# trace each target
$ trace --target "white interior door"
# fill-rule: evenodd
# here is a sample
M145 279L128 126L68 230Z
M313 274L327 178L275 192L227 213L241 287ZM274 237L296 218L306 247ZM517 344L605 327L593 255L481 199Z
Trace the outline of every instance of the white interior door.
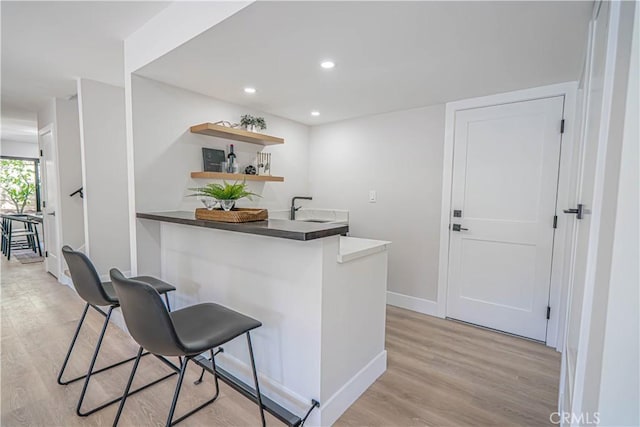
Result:
M564 96L554 97L458 111L455 118L450 240L447 316L453 318L541 341L546 340L547 316L552 259L561 137ZM461 229L457 232L454 224L459 224Z
M46 270L56 277L59 277L60 264L59 251L59 230L56 212L58 206L59 192L57 176L57 170L55 144L55 139L51 127L40 132L40 142L43 153L42 165L43 165L42 173L43 187L43 222L45 238L45 248L47 256L45 259Z

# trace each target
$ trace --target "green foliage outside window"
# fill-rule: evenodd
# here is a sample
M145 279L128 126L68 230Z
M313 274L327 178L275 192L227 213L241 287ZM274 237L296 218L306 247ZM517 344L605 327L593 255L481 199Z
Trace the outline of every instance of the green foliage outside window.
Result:
M36 190L36 186L34 168L34 163L15 159L2 159L0 162L0 188L2 192L3 199L11 202L15 207L17 213L23 213L25 208L35 194Z

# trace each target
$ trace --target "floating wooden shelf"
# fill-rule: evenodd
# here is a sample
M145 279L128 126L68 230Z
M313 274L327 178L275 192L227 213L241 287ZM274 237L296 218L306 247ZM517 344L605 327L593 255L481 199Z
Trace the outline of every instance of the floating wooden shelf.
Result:
M216 179L227 180L240 181L244 180L249 181L260 181L267 182L265 181L276 182L284 182L284 177L261 175L236 174L219 172L191 172L191 178L204 179Z
M233 140L247 142L266 146L269 145L283 144L285 139L258 133L250 132L244 130L222 126L211 123L204 123L193 126L189 129L193 133L201 134L211 136Z

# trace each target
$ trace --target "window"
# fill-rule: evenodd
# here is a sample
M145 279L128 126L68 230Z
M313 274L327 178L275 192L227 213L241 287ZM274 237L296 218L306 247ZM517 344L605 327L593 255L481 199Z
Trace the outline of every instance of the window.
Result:
M39 212L41 209L40 182L39 159L35 159L4 156L0 156L0 213L16 213Z

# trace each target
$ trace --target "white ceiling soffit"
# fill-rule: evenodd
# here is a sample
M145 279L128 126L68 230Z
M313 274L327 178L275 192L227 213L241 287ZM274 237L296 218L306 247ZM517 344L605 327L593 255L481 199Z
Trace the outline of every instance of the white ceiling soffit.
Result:
M47 99L54 97L64 98L76 93L76 77L83 77L115 85L123 86L123 40L149 19L167 6L170 2L142 1L129 2L109 1L44 1L40 2L24 1L1 1L2 110L24 111L31 114L43 106Z
M190 90L311 125L385 112L443 103L449 101L574 80L579 78L592 2L551 2L257 2L140 70L137 74ZM331 70L322 70L319 62L328 58L334 60L337 66ZM246 85L257 89L254 95L243 93ZM312 109L321 112L316 118L310 115Z
M13 141L31 143L38 143L36 114L32 112L15 108L3 108L0 126L0 138L4 141Z

